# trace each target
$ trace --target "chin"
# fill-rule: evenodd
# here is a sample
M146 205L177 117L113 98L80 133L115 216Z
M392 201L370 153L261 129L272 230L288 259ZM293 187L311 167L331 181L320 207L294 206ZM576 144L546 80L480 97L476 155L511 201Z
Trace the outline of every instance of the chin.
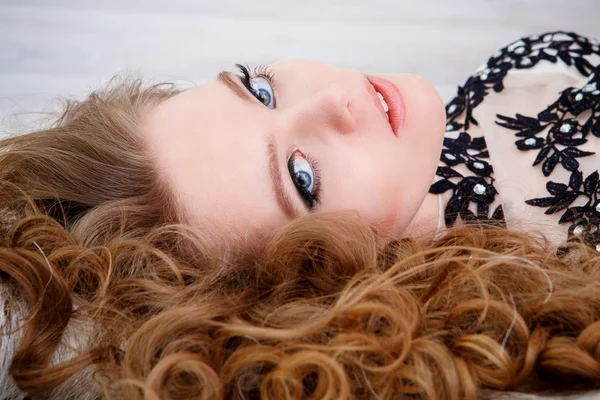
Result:
M413 74L396 74L392 75L381 75L396 85L400 91L404 101L405 111L405 129L416 129L421 132L425 132L428 134L439 135L441 139L445 131L446 117L445 106L440 95L431 82L421 76Z
M437 131L445 132L446 117L445 106L440 94L430 81L418 75L411 75L410 76L415 82L415 86L419 89L421 94L425 98L424 103L428 104L428 113L430 116L430 121L434 126L434 130Z

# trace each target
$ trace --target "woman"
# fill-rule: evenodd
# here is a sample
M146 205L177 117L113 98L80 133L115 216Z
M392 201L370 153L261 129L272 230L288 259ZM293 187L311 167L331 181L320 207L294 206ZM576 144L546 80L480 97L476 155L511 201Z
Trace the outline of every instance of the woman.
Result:
M2 367L0 374L8 397L83 398L301 398L475 398L488 395L490 389L537 392L591 389L600 385L600 318L597 185L596 136L600 136L599 45L573 33L555 32L521 39L500 50L463 85L445 110L431 84L412 75L373 76L306 61L288 61L252 71L239 65L240 75L224 72L213 82L181 92L169 85L144 87L138 82L118 82L82 102L71 104L53 128L3 140L0 160L2 227Z

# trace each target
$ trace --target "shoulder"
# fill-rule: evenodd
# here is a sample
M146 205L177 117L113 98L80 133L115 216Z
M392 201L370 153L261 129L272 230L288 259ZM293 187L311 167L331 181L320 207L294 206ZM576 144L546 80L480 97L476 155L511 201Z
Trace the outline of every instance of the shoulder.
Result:
M490 83L495 81L496 85L490 86L496 91L500 91L502 87L501 81L503 77L510 73L526 71L554 71L558 69L586 77L590 75L594 69L600 62L600 45L596 39L591 39L573 32L554 31L521 38L510 43L496 51L486 62L479 67L465 85L477 81Z
M459 220L497 220L511 227L529 221L531 225L544 225L555 233L553 241L562 241L572 234L590 229L596 236L589 244L600 243L600 232L596 234L600 209L597 204L596 188L600 151L600 48L598 43L578 34L560 31L540 34L519 39L498 50L459 87L456 95L447 105L447 130L437 175L439 179L431 186L430 193L439 194L444 193L447 203L444 213L447 227Z
M474 109L490 94L503 92L506 85L506 78L519 73L538 73L542 72L563 73L582 78L590 77L600 62L600 44L597 40L588 38L572 32L556 31L523 37L510 43L494 52L488 60L479 66L463 85L458 87L457 94L448 104L446 109L449 119L458 115L468 107Z

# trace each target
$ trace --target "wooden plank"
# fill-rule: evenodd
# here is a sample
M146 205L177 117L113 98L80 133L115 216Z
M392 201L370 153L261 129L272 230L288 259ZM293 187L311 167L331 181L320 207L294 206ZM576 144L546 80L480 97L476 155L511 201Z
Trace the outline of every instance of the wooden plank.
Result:
M220 69L232 68L234 63L262 64L288 58L305 58L316 59L342 67L377 73L417 73L432 81L447 100L458 85L496 49L523 35L561 28L600 38L600 25L596 22L600 12L600 2L593 0L507 0L503 1L461 0L454 1L332 0L324 2L316 0L296 1L265 0L248 2L236 0L207 1L185 0L102 0L0 0L0 98L5 100L0 112L6 112L6 102L21 103L28 107L41 108L44 104L33 99L69 95L82 96L91 88L120 72L143 76L153 80L186 79L197 83L212 79Z

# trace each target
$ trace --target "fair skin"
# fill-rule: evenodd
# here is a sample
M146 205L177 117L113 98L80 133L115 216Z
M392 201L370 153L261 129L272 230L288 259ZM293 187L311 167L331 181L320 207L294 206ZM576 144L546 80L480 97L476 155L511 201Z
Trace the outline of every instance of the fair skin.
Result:
M264 77L254 76L248 82L256 97L244 85L241 74L221 74L219 79L185 91L165 101L148 113L141 128L148 140L150 150L178 198L190 223L225 235L232 230L249 230L268 235L293 218L311 213L338 211L356 211L380 231L389 234L403 234L414 231L416 224L430 226L436 217L437 206L427 194L437 167L444 135L445 113L442 101L433 86L423 78L407 74L381 76L399 89L401 104L394 107L396 119L391 124L377 96L371 75L304 60L274 63L267 68L274 77L274 86Z

